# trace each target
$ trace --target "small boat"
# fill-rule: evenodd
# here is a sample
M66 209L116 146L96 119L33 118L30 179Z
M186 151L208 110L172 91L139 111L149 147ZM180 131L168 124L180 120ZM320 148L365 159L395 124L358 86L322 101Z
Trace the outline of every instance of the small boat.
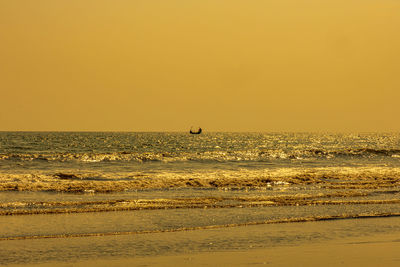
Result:
M202 129L199 127L197 131L193 131L191 127L190 131L190 134L201 134L202 133Z

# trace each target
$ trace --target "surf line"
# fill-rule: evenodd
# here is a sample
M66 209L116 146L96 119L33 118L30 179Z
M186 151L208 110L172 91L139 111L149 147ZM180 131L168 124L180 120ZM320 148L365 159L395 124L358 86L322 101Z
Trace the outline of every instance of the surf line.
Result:
M289 199L279 200L279 198L254 199L238 198L233 198L231 199L243 201L235 204L223 204L219 203L225 198L220 199L214 198L197 199L198 202L179 203L171 201L170 203L165 202L161 205L152 201L141 203L136 203L135 200L125 200L124 203L128 202L133 206L113 206L93 207L90 205L98 203L114 204L122 201L110 201L90 202L62 203L59 205L67 208L39 208L33 209L1 210L1 208L12 206L12 204L0 204L0 216L17 216L21 215L56 214L81 213L109 212L120 211L158 210L163 209L167 209L171 210L176 209L200 209L208 208L212 209L223 208L264 207L275 206L298 206L345 205L364 205L373 204L377 205L392 204L396 204L400 203L400 199L376 200L318 200L309 198L310 200ZM85 204L89 206L82 208L73 208L76 206ZM214 202L204 202L209 199L214 200ZM50 205L53 203L49 202L46 204ZM188 199L189 201L194 199Z
M231 224L215 225L192 227L186 227L171 229L155 230L133 231L119 231L113 232L91 233L64 234L46 235L23 236L5 237L0 237L0 241L15 240L45 239L67 238L86 237L114 236L147 234L158 233L166 233L201 230L216 229L235 227L258 225L276 224L285 223L296 223L307 222L328 221L340 220L359 219L378 218L391 217L400 217L400 213L384 213L366 214L345 214L341 215L295 218L280 219L274 220L258 221L243 223L235 223Z

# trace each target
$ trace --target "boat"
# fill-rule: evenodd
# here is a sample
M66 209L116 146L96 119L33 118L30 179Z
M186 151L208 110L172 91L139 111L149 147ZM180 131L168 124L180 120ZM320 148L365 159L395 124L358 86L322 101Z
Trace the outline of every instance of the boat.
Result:
M190 134L201 134L202 133L202 129L199 127L197 131L193 131L191 127L190 131Z

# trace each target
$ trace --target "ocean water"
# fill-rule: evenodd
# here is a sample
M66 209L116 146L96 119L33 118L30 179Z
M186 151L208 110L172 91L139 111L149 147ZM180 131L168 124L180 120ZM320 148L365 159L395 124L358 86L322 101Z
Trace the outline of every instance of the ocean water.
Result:
M206 133L192 136L188 133L44 132L0 132L0 247L16 246L14 251L0 250L0 259L5 263L31 263L39 258L44 261L53 259L57 253L48 258L36 255L38 251L32 250L21 252L15 242L31 240L82 238L105 236L151 235L180 231L194 231L251 225L288 223L353 218L400 216L400 133L364 133L344 134L316 133ZM168 253L168 247L164 246L155 251L143 249L140 255L150 255ZM97 253L110 256L110 249ZM77 248L69 248L77 253ZM67 252L65 247L60 253Z

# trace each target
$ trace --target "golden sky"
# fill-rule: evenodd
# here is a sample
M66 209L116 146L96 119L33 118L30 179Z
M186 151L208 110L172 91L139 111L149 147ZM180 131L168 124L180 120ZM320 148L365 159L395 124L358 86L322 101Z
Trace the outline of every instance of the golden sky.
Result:
M400 1L394 0L56 0L0 0L0 130L69 130L92 131L185 131L198 124L208 131L400 131Z

